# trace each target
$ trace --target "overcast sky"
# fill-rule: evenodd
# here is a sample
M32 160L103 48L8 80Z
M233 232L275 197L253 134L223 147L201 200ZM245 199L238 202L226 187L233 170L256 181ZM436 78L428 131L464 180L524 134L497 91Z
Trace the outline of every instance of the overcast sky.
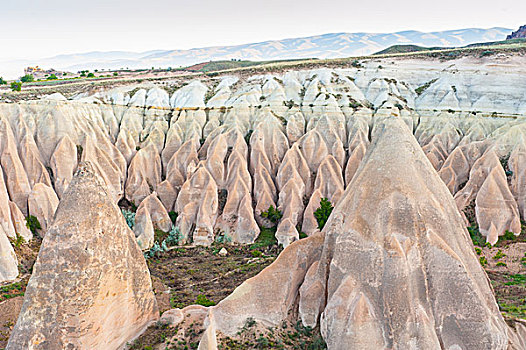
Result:
M514 28L526 23L526 0L442 0L438 1L396 0L355 1L349 0L328 1L312 0L297 1L283 0L250 1L246 0L186 1L174 0L20 0L0 0L0 61L14 58L33 59L67 53L95 51L123 50L140 52L155 49L183 49L207 46L238 44L336 32L390 32L406 30L434 31L475 27L483 28L500 27Z

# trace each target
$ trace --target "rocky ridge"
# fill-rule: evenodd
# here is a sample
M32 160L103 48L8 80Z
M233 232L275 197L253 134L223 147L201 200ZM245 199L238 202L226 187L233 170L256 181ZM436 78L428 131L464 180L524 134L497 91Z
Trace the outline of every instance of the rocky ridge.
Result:
M518 30L507 36L506 40L508 40L520 38L526 38L526 25L522 26L518 29Z

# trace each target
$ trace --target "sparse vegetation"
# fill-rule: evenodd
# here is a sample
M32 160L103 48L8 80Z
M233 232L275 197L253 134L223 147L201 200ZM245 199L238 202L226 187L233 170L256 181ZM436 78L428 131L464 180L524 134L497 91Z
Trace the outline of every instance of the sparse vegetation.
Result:
M0 85L7 85L7 81L4 80L3 77L0 77Z
M429 81L423 85L415 89L416 94L420 96L426 90L434 83L439 79L437 78L434 79Z

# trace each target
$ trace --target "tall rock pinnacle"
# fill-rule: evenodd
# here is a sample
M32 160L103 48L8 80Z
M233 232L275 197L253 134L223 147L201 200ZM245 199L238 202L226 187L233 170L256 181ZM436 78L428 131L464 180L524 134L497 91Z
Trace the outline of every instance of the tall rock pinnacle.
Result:
M147 266L133 234L112 199L101 178L95 174L90 163L82 163L59 204L55 217L44 239L28 285L22 309L6 349L116 349L137 335L153 320L158 319L158 311Z

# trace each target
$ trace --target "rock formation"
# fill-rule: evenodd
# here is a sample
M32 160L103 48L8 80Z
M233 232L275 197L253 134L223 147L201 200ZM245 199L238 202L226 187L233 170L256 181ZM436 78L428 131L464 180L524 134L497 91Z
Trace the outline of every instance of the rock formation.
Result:
M522 26L518 29L518 30L507 36L506 40L516 39L521 38L526 38L526 25Z
M524 170L521 162L526 136L526 69L526 58L517 56L496 65L492 60L451 60L447 62L399 59L363 62L364 68L325 68L250 76L222 76L192 81L170 94L161 86L128 86L98 91L93 96L71 100L60 98L0 104L0 164L4 185L0 187L0 203L10 202L17 208L0 205L0 224L10 239L15 237L16 216L36 215L43 228L40 233L44 236L58 199L63 197L79 161L89 161L110 191L114 204L124 198L138 207L144 202L154 228L168 231L170 224L167 214L172 211L178 214L177 223L185 242L209 245L220 235L228 236L235 243L250 243L257 239L261 228L275 225L261 215L272 205L284 215L277 225L276 238L285 246L297 240L301 232L312 235L318 227L313 212L318 208L320 198L327 197L334 206L354 177L371 142L371 135L383 119L397 115L410 127L422 149L453 195L460 210L467 213L465 225L477 226L490 243L495 243L507 230L520 235L520 222L526 220ZM503 66L509 74L500 74Z
M26 291L23 307L6 349L117 349L140 333L151 321L156 320L159 316L147 266L132 231L128 227L118 208L111 199L111 192L107 189L103 179L95 173L91 163L83 163L78 169L71 183L61 199L54 221L50 225L45 236Z
M507 349L513 335L500 314L487 278L472 249L469 236L451 194L401 118L390 118L376 127L367 153L322 232L288 246L275 262L256 276L246 281L229 296L209 311L208 324L200 349L215 349L215 332L234 336L249 316L266 326L275 326L287 317L287 313L297 305L300 319L306 327L318 324L329 349L404 349L410 347L422 349Z

